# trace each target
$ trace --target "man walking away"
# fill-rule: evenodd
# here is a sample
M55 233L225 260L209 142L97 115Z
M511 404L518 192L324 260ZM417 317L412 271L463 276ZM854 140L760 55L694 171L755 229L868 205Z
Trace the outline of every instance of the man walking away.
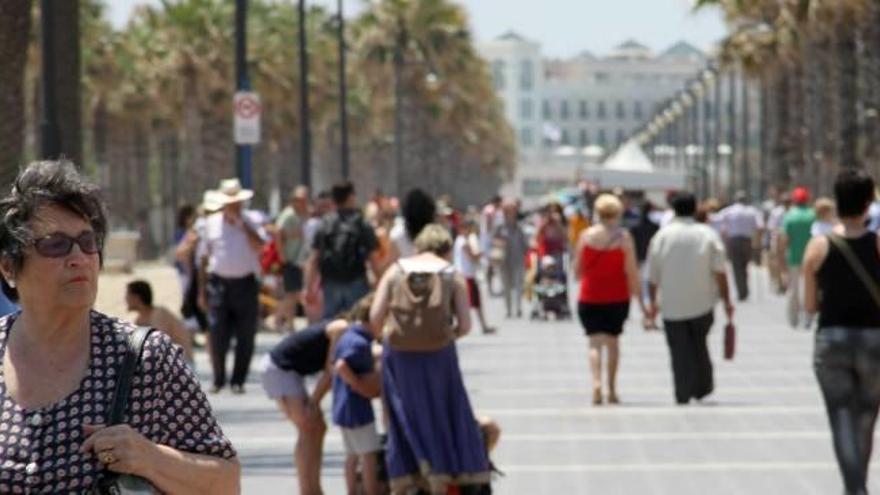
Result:
M706 339L713 323L714 307L720 294L729 321L731 321L734 309L729 297L725 268L725 250L719 235L709 226L695 222L696 200L692 193L681 193L671 201L676 215L670 223L659 231L650 243L648 260L650 305L645 326L652 327L658 311L662 313L667 342L671 353L676 402L685 405L692 399L701 400L713 391L713 372ZM657 307L658 293L662 296L661 308Z
M221 211L206 218L204 229L204 236L200 245L201 257L206 266L201 272L206 279L200 286L200 305L207 308L210 336L211 359L214 375L212 393L218 393L226 384L226 357L233 337L235 337L235 357L231 383L233 393L242 394L253 354L258 318L258 304L259 287L257 276L260 270L259 256L266 236L256 219L244 209L244 202L253 197L253 191L242 189L238 179L229 179L221 182L219 197L224 205Z
M785 259L785 250L781 240L785 234L783 230L783 220L791 208L792 202L791 196L787 192L780 194L778 202L768 211L765 237L767 241L768 249L767 264L772 286L777 293L782 294L787 290L787 274Z
M744 191L738 191L736 195L734 204L721 211L722 223L727 239L729 254L734 274L734 278L739 301L745 301L749 297L748 276L748 266L753 257L753 247L757 242L764 227L763 216L758 209L748 204L748 197Z
M308 216L308 188L304 186L297 186L289 197L289 205L282 210L276 222L278 233L278 245L283 264L282 269L284 294L284 298L278 312L276 323L280 330L285 326L291 331L295 331L295 324L296 308L303 290L303 273L301 265L301 252L303 248L304 232L304 225Z
M787 314L788 320L792 328L797 328L803 315L806 329L811 325L812 319L803 314L801 299L801 269L806 247L811 237L811 227L815 219L815 211L809 207L810 195L806 188L796 188L792 194L793 206L783 219L780 240L780 245L782 254L781 260L788 268L788 291Z
M361 213L356 207L356 198L354 186L346 181L332 186L331 195L337 210L326 215L323 219L321 227L316 233L312 246L312 254L306 267L306 286L311 287L315 276L320 274L323 292L323 318L331 318L349 309L361 298L369 292L370 286L367 274L367 262L375 275L381 274L381 262L378 251L378 242L374 230L364 219Z

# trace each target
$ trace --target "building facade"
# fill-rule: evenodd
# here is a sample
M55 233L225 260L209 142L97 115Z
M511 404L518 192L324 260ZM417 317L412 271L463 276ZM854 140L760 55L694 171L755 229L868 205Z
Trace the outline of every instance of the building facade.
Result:
M635 41L623 42L608 55L598 56L585 52L571 59L561 60L544 58L539 44L514 33L508 33L496 39L479 45L481 53L490 65L496 90L504 103L508 119L517 134L519 154L517 179L508 192L533 196L572 183L584 167L594 166L626 140L707 64L707 55L691 45L680 42L658 54Z

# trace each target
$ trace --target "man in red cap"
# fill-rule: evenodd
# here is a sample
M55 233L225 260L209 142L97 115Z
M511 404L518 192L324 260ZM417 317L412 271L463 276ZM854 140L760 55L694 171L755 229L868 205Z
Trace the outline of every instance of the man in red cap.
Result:
M792 190L791 197L793 206L784 217L780 239L780 252L784 253L784 258L781 262L787 264L789 275L787 314L789 322L792 328L797 328L801 322L802 315L804 325L808 330L812 320L803 313L801 297L801 267L806 247L811 237L811 227L816 218L814 210L809 206L810 194L806 188L799 187Z

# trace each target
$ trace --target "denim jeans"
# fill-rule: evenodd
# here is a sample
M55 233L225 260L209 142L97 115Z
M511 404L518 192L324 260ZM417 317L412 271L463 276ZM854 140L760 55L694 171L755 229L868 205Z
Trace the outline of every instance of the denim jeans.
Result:
M834 448L847 495L867 495L867 475L871 455L874 427L880 405L880 329L870 328L825 327L819 329L815 339L814 368L823 395L832 432Z
M342 282L327 280L322 280L323 296L323 305L322 319L334 318L345 312L349 311L357 301L368 294L370 290L368 282L365 278L361 278L348 282Z

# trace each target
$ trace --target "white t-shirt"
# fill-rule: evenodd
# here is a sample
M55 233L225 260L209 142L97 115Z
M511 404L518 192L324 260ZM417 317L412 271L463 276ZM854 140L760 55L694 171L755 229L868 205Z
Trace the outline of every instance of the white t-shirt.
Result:
M416 255L417 251L413 241L409 237L406 231L405 225L401 222L395 222L389 233L389 239L396 247L399 253L399 258L404 258Z
M207 217L204 224L204 234L199 247L201 251L200 256L208 256L208 262L207 272L227 278L239 278L260 273L259 253L251 248L247 235L242 227L235 227L225 221L223 213L219 212ZM266 236L261 225L256 222L260 219L249 211L244 211L242 217L265 242Z
M472 259L467 251L468 242L470 243L472 251L479 243L476 234L471 234L467 236L460 235L456 237L453 248L454 252L454 263L456 268L461 274L467 278L472 278L476 277L478 270L478 265L476 261Z

